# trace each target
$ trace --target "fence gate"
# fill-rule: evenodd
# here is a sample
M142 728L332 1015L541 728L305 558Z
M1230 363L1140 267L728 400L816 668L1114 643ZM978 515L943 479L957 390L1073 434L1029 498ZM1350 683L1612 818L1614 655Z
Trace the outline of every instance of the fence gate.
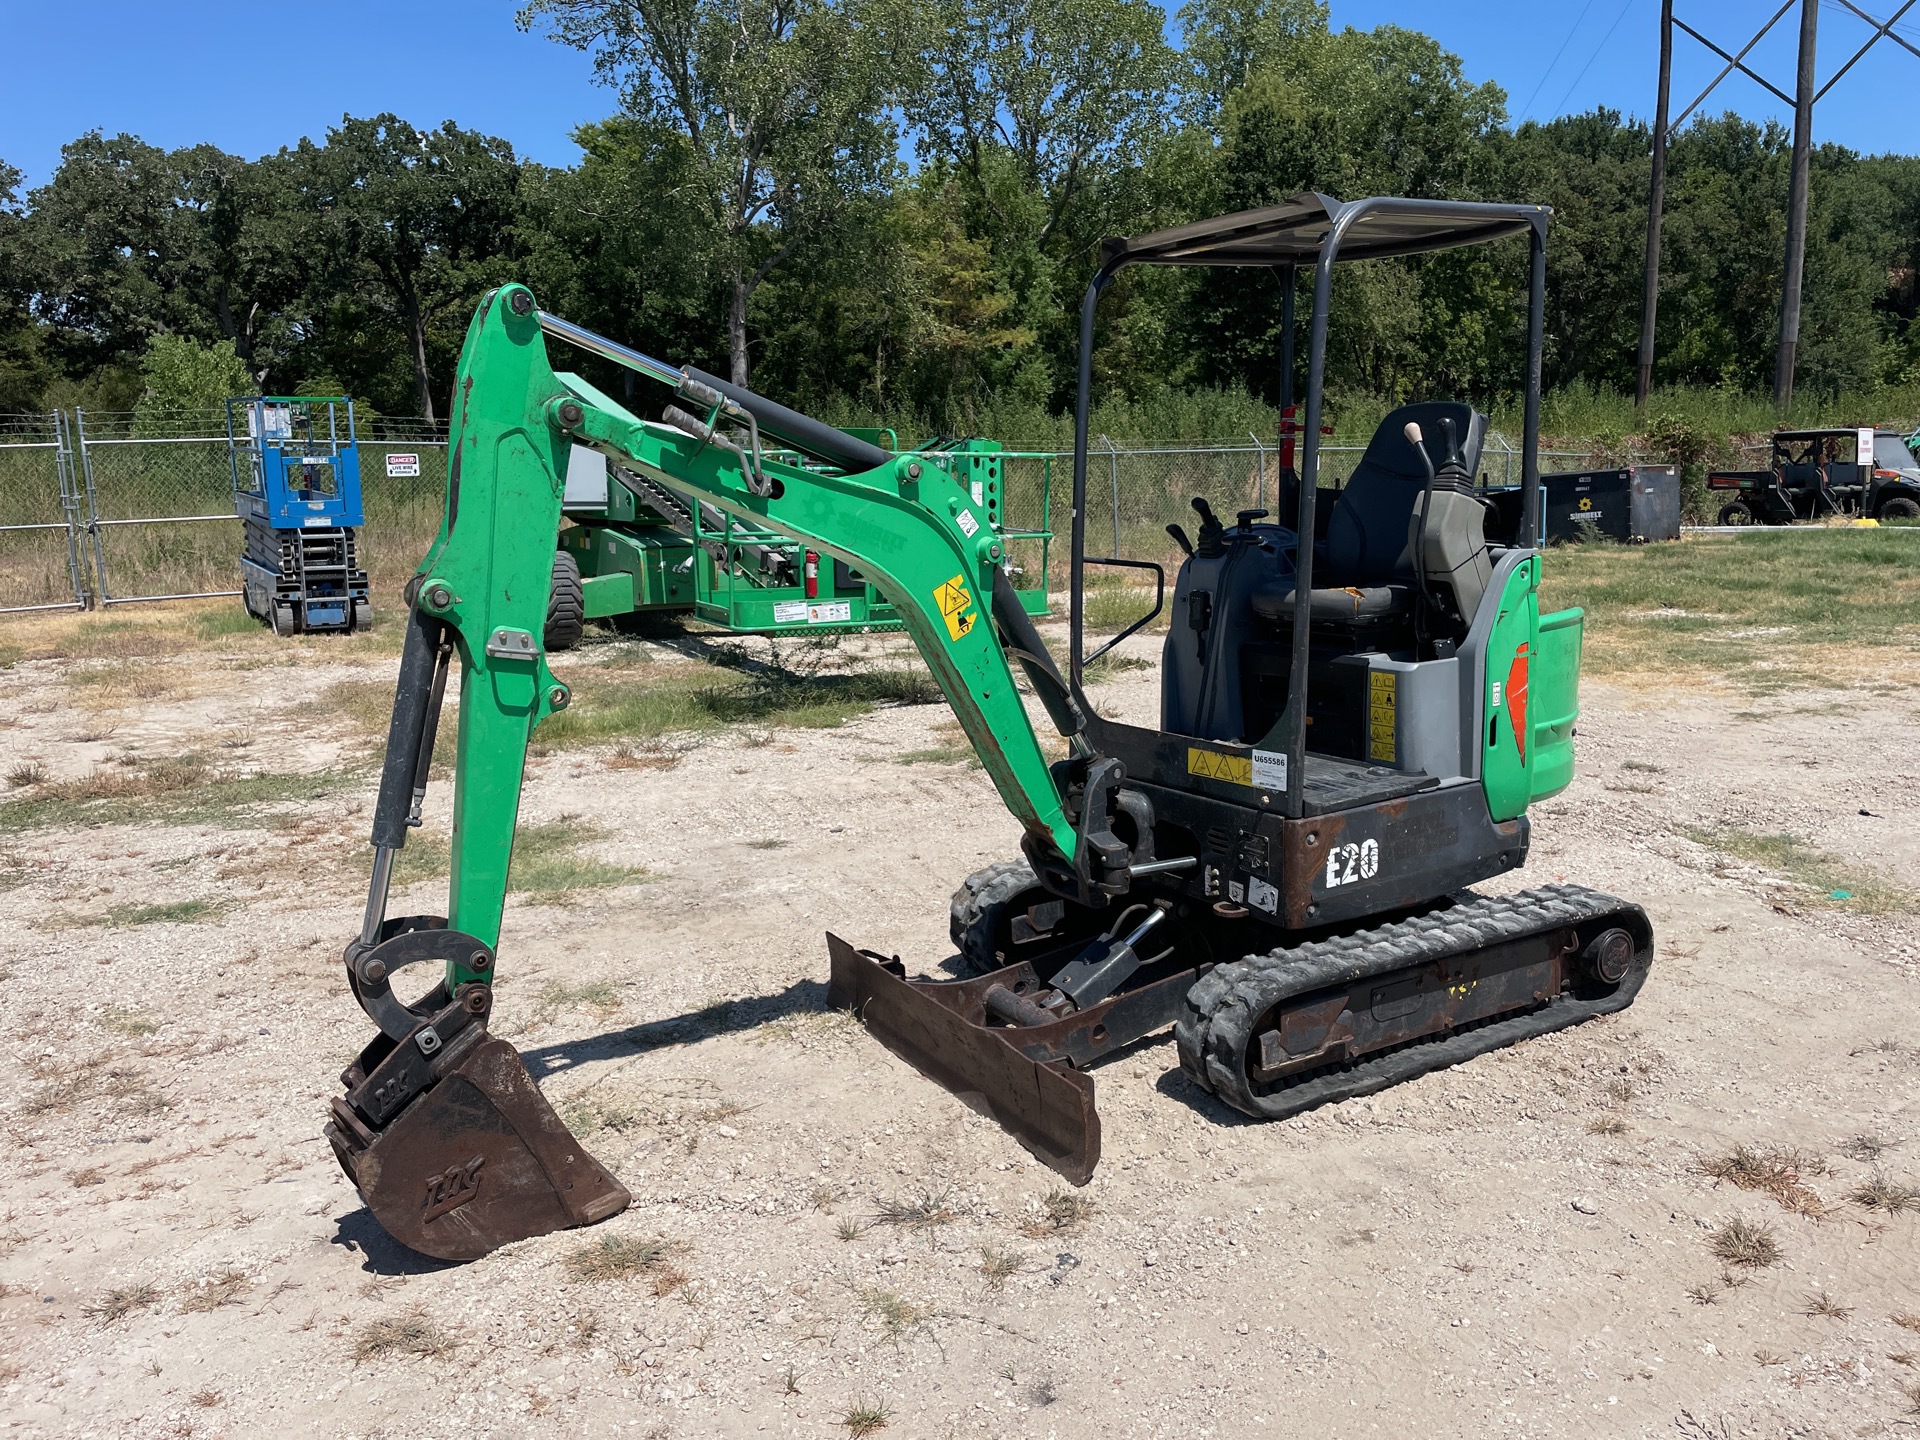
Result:
M86 608L86 582L81 549L82 501L70 431L64 415L57 411L45 416L0 416L0 613Z
M211 435L202 416L180 417L184 423L170 424L167 417L142 416L137 428L133 414L88 415L76 408L73 421L86 507L85 524L98 604L102 607L129 603L232 596L241 539L240 524L232 507L231 455L224 434ZM115 593L111 576L135 575L134 588L148 587L152 593Z

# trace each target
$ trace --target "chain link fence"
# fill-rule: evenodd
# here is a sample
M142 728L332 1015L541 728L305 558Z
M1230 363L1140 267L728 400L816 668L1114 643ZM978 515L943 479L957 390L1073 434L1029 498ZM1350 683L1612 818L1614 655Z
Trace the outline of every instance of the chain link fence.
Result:
M86 602L80 545L82 511L68 421L62 413L35 416L0 416L0 613L83 608Z
M232 509L233 470L224 409L186 412L106 412L0 417L0 611L109 605L235 593L242 534ZM1088 554L1167 563L1175 557L1166 525L1194 526L1191 498L1203 495L1224 519L1245 509L1275 509L1280 467L1278 446L1251 434L1243 438L1177 445L1121 444L1099 435L1090 443L1087 516ZM417 420L360 416L357 428L365 521L360 548L377 596L391 596L417 564L440 525L446 474L446 427ZM1065 583L1063 542L1071 522L1071 452L1009 451L1002 472L1003 515L1012 558L1030 586L1044 573L1056 591ZM1479 467L1490 485L1518 483L1519 447L1497 432L1488 433ZM1322 446L1321 485L1337 490L1357 464L1365 446L1329 443ZM1541 452L1543 469L1577 469L1622 462L1598 448Z
M134 603L236 594L242 529L233 509L234 465L224 409L177 412L58 412L45 416L0 416L0 613ZM360 423L358 443L365 519L360 552L377 585L392 592L412 570L438 529L445 490L447 440L445 424L375 417Z
M1243 440L1174 446L1121 446L1100 435L1089 441L1086 522L1088 555L1167 562L1175 551L1165 527L1176 522L1191 532L1196 522L1191 499L1202 496L1224 520L1243 510L1276 510L1281 465L1279 448L1251 434ZM1072 452L1014 451L1005 456L1004 512L1009 531L1056 529L1064 536L1071 519ZM1495 431L1484 440L1479 469L1487 485L1518 485L1522 466L1519 446ZM1323 444L1320 451L1320 487L1336 493L1360 462L1365 445ZM1542 470L1576 470L1616 463L1598 448L1540 452ZM1040 563L1039 541L1013 541L1017 565Z

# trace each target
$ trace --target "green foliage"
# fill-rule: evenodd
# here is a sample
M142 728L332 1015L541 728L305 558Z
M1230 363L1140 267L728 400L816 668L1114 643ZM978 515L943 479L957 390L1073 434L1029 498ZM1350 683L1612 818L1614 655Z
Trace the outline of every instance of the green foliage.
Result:
M144 386L135 414L136 433L169 433L156 427L165 411L204 410L220 406L226 399L251 392L252 379L230 340L204 345L182 335L154 335L138 367Z
M18 172L0 163L0 409L130 408L155 377L136 371L159 338L236 359L252 388L344 390L375 411L440 413L471 306L499 280L525 278L548 307L663 358L723 372L818 414L933 433L986 432L1025 446L1063 444L1075 369L1078 303L1103 239L1271 202L1303 189L1538 201L1555 209L1549 255L1546 432L1617 448L1664 415L1695 433L1657 429L1653 443L1695 468L1731 458L1728 437L1766 432L1781 419L1760 396L1772 378L1789 134L1730 114L1700 117L1671 140L1654 406L1637 416L1625 400L1635 380L1650 133L1612 109L1511 127L1504 97L1429 36L1397 27L1331 29L1323 0L1184 0L1172 48L1164 9L1143 0L532 0L520 23L591 55L620 112L577 133L583 160L564 170L522 161L502 138L378 114L259 160L92 131L69 144L51 181L21 198ZM1815 150L1795 420L1920 420L1920 157ZM1396 401L1448 393L1486 405L1511 435L1524 355L1525 247L1510 245L1343 267L1333 290L1327 394L1343 438L1359 437ZM1272 434L1279 391L1281 285L1271 272L1126 270L1102 300L1092 361L1101 430L1117 439ZM627 378L589 357L580 369L621 396Z

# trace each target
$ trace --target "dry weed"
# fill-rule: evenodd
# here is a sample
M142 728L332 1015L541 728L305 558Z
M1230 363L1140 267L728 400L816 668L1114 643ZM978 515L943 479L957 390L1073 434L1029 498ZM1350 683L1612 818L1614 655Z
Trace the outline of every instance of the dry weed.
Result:
M1823 1292L1814 1292L1805 1296L1803 1314L1810 1316L1844 1320L1852 1314L1852 1307L1842 1305Z
M606 1235L570 1253L565 1262L574 1279L597 1282L628 1279L667 1268L672 1248L662 1242L644 1240L637 1237Z
M1042 1238L1056 1233L1070 1231L1096 1213L1092 1201L1069 1190L1054 1189L1040 1202L1038 1214L1027 1221L1022 1227L1022 1232L1032 1238Z
M914 1232L922 1232L953 1222L957 1217L950 1207L948 1192L925 1190L905 1200L883 1199L876 1202L874 1223L896 1226Z
M1765 1268L1778 1263L1783 1256L1771 1226L1734 1217L1712 1233L1711 1247L1714 1255L1727 1265L1751 1268Z
M1849 1192L1847 1197L1851 1202L1868 1210L1889 1214L1897 1214L1913 1210L1920 1210L1920 1187L1894 1182L1877 1172L1872 1179L1862 1183Z
M450 1353L457 1344L422 1307L416 1306L395 1317L376 1320L362 1327L355 1337L353 1352L355 1362L359 1363L392 1354L433 1357Z
M1700 1172L1741 1189L1766 1194L1787 1210L1812 1218L1820 1218L1829 1208L1821 1196L1805 1183L1805 1176L1829 1173L1825 1161L1798 1150L1783 1148L1752 1149L1741 1144L1727 1155L1702 1159L1699 1163Z
M160 1289L148 1282L140 1282L130 1286L108 1290L82 1308L84 1314L104 1325L114 1323L139 1310L149 1308L158 1303L161 1297Z
M203 1278L190 1293L179 1302L182 1312L199 1313L209 1312L237 1302L253 1287L250 1279L242 1270L226 1269L212 1276Z

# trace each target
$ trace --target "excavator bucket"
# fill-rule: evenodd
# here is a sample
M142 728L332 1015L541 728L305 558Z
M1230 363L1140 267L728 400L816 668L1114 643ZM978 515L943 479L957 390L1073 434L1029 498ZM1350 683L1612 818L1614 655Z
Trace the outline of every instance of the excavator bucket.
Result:
M987 1023L986 996L991 989L1033 983L1029 967L1020 966L976 979L950 982L906 979L900 960L862 951L829 932L830 1004L853 1012L883 1045L978 1113L995 1121L1045 1164L1076 1185L1088 1183L1100 1158L1101 1134L1093 1079L1062 1060L1043 1062L1029 1057L1010 1040L1017 1031Z
M514 1047L473 1024L428 1055L418 1036L445 1028L431 1024L399 1044L382 1036L342 1075L348 1093L334 1099L326 1136L371 1213L391 1236L418 1252L445 1261L472 1260L510 1242L606 1219L628 1207L630 1195L575 1139L542 1095Z

